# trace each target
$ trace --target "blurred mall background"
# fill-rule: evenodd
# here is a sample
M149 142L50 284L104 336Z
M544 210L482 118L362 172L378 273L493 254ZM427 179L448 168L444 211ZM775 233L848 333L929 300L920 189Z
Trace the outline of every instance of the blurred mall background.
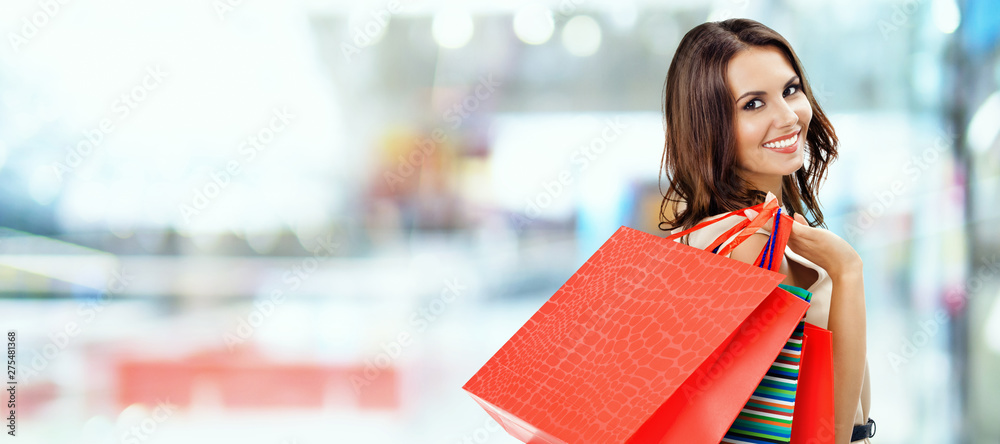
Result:
M496 2L447 0L206 0L69 2L65 0L15 0L0 7L0 171L0 331L17 331L17 437L0 440L24 443L514 443L460 387L621 224L658 234L658 171L663 140L660 96L671 55L685 31L706 20L748 16L771 26L790 40L841 140L841 155L821 193L829 228L852 243L864 259L876 443L1000 443L1000 171L1000 7L994 0L569 0Z

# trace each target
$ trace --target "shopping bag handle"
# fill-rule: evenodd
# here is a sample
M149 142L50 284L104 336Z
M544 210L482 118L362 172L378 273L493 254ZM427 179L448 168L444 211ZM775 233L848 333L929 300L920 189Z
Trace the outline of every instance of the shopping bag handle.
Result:
M774 217L774 225L764 249L760 255L760 261L758 267L776 271L778 267L774 267L774 260L776 248L776 244L782 234L779 229L781 218L781 208L779 208ZM777 263L780 268L781 259L783 256L783 252L779 250ZM787 243L787 237L780 248L783 250L784 243Z
M677 233L672 234L664 239L669 240L674 240L693 232L723 220L729 217L738 215L743 216L743 212L747 210L754 210L760 213L764 204L762 203L750 207L737 210L728 213L718 218L702 222L690 228ZM740 228L744 227L749 223L749 219L748 219L741 222L728 232L730 235ZM717 245L714 241L706 250L712 249ZM724 240L725 238L720 239Z
M763 249L754 262L761 268L778 272L784 257L784 251L791 234L791 225L781 226L784 218L786 224L794 223L790 217L782 215L782 210L779 206L775 211L773 217L774 222L771 232ZM739 244L757 232L756 226L763 218L766 223L767 216L763 217L759 214L743 230L735 240L722 251L718 251L718 246L714 247L713 253L727 255ZM726 238L730 235L726 233L722 238Z
M777 217L777 214L780 209L775 199L764 203L762 208L754 218L745 224L742 223L736 226L744 225L744 227L734 240L719 252L720 255L726 256L738 246L758 231L767 221L773 217ZM712 244L713 250L723 243L735 230L732 229L718 238Z
M776 239L776 232L779 236L783 233L779 230L781 215L781 209L776 200L771 200L750 207L730 212L718 218L700 223L686 230L668 236L666 240L673 240L735 215L745 216L744 212L748 210L754 210L758 213L755 217L743 220L728 230L707 246L704 250L723 255L728 254L758 231L772 216L775 220L773 229L766 245L755 263L762 268L774 270L780 265L784 247L787 243L787 239ZM732 242L720 251L718 249L724 241L738 231L740 232ZM775 265L774 257L779 258Z
M748 238L764 225L768 219L774 215L779 207L775 199L770 201L759 204L746 208L730 212L718 218L711 220L702 222L686 230L671 235L665 238L667 240L675 240L682 236L704 228L732 216L745 216L743 213L747 210L755 210L758 214L752 219L743 220L721 235L704 249L707 251L711 251L715 249L731 236L738 231L743 230L720 254L725 255Z

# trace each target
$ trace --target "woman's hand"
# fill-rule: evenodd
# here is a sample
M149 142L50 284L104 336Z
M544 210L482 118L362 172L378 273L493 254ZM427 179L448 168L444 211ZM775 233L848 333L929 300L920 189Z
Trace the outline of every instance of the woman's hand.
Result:
M827 229L810 227L804 217L797 212L794 216L795 222L792 227L792 231L787 244L792 250L827 271L831 278L838 277L850 272L860 272L862 268L861 258L849 243Z

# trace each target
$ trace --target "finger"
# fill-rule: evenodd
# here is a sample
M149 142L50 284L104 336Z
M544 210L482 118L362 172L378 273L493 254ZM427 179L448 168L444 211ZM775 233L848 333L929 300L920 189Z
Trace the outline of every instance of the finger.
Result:
M800 236L806 235L807 230L809 226L804 217L801 214L797 213L792 217L795 222L792 226L791 236L797 238Z

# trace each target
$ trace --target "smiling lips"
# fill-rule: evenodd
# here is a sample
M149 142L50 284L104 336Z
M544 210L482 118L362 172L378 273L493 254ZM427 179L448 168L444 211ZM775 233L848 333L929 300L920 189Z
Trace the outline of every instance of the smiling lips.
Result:
M763 144L764 147L773 150L784 153L793 152L797 149L798 136L802 130L799 130L792 134L780 137Z

